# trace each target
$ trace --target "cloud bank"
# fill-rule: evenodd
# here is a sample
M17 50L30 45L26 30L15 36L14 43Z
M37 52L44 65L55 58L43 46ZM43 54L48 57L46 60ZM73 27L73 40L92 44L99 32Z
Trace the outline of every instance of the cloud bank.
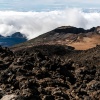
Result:
M9 11L0 11L0 34L4 36L8 36L14 33L15 32L20 32L26 35L28 39L31 39L38 36L39 35L51 30L57 27L71 25L69 26L81 27L86 29L96 26L100 26L100 15L99 11L98 13L96 12L86 13L79 9L67 9L65 10L54 11L44 12L25 12Z

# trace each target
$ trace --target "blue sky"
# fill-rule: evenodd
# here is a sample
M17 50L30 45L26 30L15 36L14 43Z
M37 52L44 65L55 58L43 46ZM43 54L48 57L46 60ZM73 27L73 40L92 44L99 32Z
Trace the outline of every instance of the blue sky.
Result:
M0 10L11 10L26 11L36 11L47 10L51 10L64 9L68 7L85 8L99 8L100 4L100 0L0 0Z

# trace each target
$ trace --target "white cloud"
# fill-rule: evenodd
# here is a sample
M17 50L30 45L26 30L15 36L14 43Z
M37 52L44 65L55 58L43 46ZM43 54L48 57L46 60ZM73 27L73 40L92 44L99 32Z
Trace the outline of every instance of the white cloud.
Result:
M65 9L67 10L58 11L42 12L24 12L8 11L0 11L0 34L4 36L7 36L13 34L13 33L18 31L26 35L28 39L29 39L33 38L37 36L53 29L57 27L67 25L65 26L69 25L73 26L86 28L90 28L94 26L99 26L100 24L100 13L87 13L80 11L82 10L76 9Z

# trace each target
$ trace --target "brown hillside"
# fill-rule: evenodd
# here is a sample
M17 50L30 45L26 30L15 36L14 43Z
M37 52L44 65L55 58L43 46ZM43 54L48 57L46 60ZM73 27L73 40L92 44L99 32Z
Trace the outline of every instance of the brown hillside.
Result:
M59 27L51 31L41 35L33 39L26 42L12 47L13 50L15 50L19 48L19 49L23 48L30 47L37 45L42 45L46 44L51 45L57 44L64 45L72 46L73 47L77 50L84 50L95 47L96 45L100 45L100 27L98 26L99 27L94 27L90 29L86 30L82 28L78 28L70 26L61 26L63 27Z

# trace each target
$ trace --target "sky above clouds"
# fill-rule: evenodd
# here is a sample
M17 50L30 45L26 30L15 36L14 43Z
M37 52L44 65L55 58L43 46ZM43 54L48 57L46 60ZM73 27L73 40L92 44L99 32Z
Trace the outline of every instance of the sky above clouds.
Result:
M0 10L11 10L26 11L36 11L47 10L51 10L64 9L68 7L70 8L73 7L78 8L76 7L81 8L99 8L100 4L100 0L0 0Z

